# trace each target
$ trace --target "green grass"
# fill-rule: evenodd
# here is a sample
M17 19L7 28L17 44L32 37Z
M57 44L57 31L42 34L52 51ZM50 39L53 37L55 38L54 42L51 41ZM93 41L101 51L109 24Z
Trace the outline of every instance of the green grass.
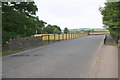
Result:
M2 52L0 52L0 56L1 54L2 56L11 54L23 51L25 50L20 49L22 50L9 50ZM45 42L44 45L47 45L55 43L56 42L49 42L51 43Z
M118 48L120 48L120 39L118 42Z
M120 43L117 44L114 38L113 41L116 47L119 48L120 48Z
M6 55L18 52L23 51L21 50L6 50L8 51L0 52L0 55Z

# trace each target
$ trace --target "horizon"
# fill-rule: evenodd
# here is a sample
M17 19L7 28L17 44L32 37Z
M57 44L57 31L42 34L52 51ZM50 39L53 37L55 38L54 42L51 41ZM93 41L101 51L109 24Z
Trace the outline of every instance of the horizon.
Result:
M100 27L94 28L96 27L93 28L89 27L91 28L85 27L82 27L78 28L73 28L76 29L84 29L82 28L89 29L106 29L102 27Z
M100 27L94 28L96 27L92 28L82 27L78 28L72 28L75 29L104 29L108 30L106 28L102 27L98 28ZM69 28L69 30L73 30L71 29ZM63 28L62 30L64 30Z

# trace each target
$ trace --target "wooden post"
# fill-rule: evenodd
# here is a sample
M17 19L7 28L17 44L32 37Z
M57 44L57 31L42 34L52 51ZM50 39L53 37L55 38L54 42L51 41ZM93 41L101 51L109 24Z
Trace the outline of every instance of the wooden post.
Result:
M64 40L64 32L62 35L62 40Z
M72 38L72 32L71 34L71 40Z
M58 34L59 40L60 42L60 34Z
M74 32L73 34L73 39L74 37Z
M48 43L50 43L50 35L48 35Z
M67 39L67 33L66 35L66 41Z
M56 39L55 38L55 33L54 36L54 43Z
M75 34L75 39L76 37L76 32Z
M75 33L73 33L73 38L75 38Z
M69 32L68 34L68 40L69 38Z

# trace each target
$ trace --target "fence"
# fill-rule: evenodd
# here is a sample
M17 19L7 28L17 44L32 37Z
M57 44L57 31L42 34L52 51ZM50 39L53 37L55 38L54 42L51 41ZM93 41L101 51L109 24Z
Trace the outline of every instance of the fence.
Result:
M56 41L65 40L77 38L84 36L87 36L89 34L85 33L70 33L68 34L50 34L42 35L42 40L48 42L48 43L54 41L55 42Z
M37 47L48 44L49 43L57 41L70 39L77 38L82 36L86 36L87 34L73 33L69 34L42 34L44 35L40 34L40 36L36 36L28 37L18 38L10 40L8 44L3 46L2 49L3 51L12 50L23 50L30 49L36 47Z
M19 51L23 50L26 50L41 46L48 44L52 42L60 41L63 40L67 40L77 38L84 36L91 35L97 35L94 33L95 34L91 33L93 34L87 33L71 33L67 34L39 34L29 37L18 38L10 40L8 44L2 46L2 51L4 52L8 51L9 53L9 50L16 51L21 50Z
M107 34L107 32L96 32L92 33L75 33L61 34L38 34L34 36L41 36L43 41L45 42L43 43L48 43L62 40L65 40L77 38L84 36L91 35L100 35Z
M116 44L119 44L120 35L115 34L111 34L112 38L115 40Z
M70 33L68 34L38 34L34 36L30 37L17 38L15 39L10 40L8 44L3 46L2 49L3 51L10 50L20 50L18 49L23 50L30 49L36 47L37 47L48 44L49 43L63 40L67 40L77 38L84 36L90 35L87 33ZM96 34L91 34L94 35Z

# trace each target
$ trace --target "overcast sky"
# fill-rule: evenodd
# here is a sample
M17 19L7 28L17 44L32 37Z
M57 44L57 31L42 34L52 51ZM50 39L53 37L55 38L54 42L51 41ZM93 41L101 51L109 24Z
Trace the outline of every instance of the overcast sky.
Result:
M39 16L40 20L42 20L48 23L49 24L53 25L57 25L60 26L63 30L66 27L70 28L68 29L84 28L102 28L103 24L102 23L102 16L99 11L99 6L104 6L104 4L105 0L34 0L38 8L38 12L37 15Z

